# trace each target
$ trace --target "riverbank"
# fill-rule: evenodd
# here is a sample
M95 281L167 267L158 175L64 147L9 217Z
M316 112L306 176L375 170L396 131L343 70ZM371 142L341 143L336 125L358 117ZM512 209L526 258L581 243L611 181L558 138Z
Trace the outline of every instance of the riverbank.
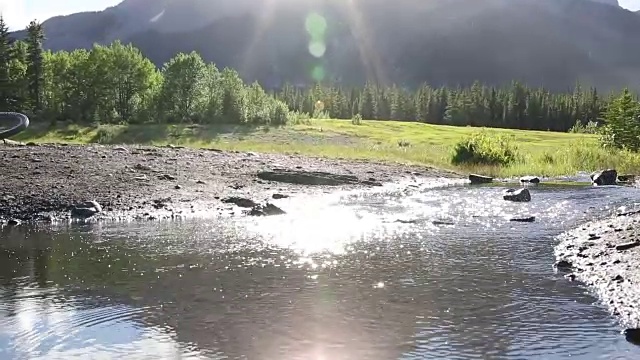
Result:
M109 145L128 144L156 145L160 146L171 144L197 148L213 148L238 151L253 151L265 153L294 154L318 157L394 162L447 169L463 173L479 173L502 178L526 175L549 176L571 175L581 171L592 171L613 167L622 173L640 173L640 156L625 152L604 150L598 143L598 137L594 135L503 129L487 129L487 131L510 138L517 149L517 161L509 166L455 166L451 164L453 149L457 142L481 129L472 127L458 127L410 122L386 121L364 121L359 125L353 125L350 120L308 119L295 124L278 127L215 124L199 125L169 125L165 124L81 126L77 125L39 126L35 125L12 139L25 142L89 144L96 143Z
M314 158L297 155L261 154L250 152L193 149L177 147L92 145L33 144L25 146L0 145L0 161L3 169L0 184L0 219L24 221L35 220L50 220L58 215L68 216L74 206L84 208L83 202L96 201L103 210L93 218L135 219L173 218L197 211L213 212L221 216L240 216L254 207L269 202L277 205L278 199L303 194L375 186L383 183L400 181L418 176L439 177L459 177L456 173L423 167L364 161Z
M640 237L638 233L640 226L640 212L634 210L609 218L592 222L561 235L560 242L555 249L558 269L567 273L566 277L571 280L578 280L589 286L597 295L614 316L620 318L622 326L633 329L640 328L640 270ZM635 341L639 340L636 332Z

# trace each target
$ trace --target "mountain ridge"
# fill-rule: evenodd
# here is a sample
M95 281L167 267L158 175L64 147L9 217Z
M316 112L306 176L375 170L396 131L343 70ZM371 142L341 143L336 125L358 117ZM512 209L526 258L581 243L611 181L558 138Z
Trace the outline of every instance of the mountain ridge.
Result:
M256 6L253 0L223 0L213 4L207 0L126 0L101 12L87 12L49 19L43 23L47 36L45 48L56 50L70 50L118 40L136 45L159 66L178 52L198 51L206 60L215 62L219 67L235 67L248 80L257 80L267 86L277 86L285 81L304 84L313 83L312 71L319 66L324 72L325 80L362 85L366 80L414 85L425 81L434 84L468 84L475 80L497 84L516 80L557 89L573 86L577 81L606 88L637 85L640 81L640 66L631 60L640 56L640 42L633 34L640 34L640 18L637 14L621 8L616 0L429 0L419 2L412 0L396 0L391 4L383 0L355 1L352 9L336 0L311 0L303 3L287 0ZM311 57L308 50L309 38L304 30L306 16L312 12L323 14L327 22L326 53L320 58Z

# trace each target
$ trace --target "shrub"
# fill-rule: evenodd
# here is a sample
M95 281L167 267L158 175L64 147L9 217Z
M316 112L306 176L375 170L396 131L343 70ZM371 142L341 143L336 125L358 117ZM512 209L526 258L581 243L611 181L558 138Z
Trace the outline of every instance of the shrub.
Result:
M582 122L578 120L569 130L570 133L593 134L597 134L600 132L600 128L597 122L591 121L589 121L586 125L581 123Z
M97 131L96 134L94 141L101 144L107 144L112 143L115 138L117 134L116 130L111 126L100 126Z
M398 146L403 148L405 147L409 147L411 145L409 141L402 139L400 140L398 140Z
M360 113L356 114L352 117L351 121L353 125L361 125L362 119L362 117Z
M510 138L494 133L489 133L483 130L475 133L458 142L455 146L453 155L450 162L455 165L467 164L498 165L508 165L514 162L517 157L517 148Z

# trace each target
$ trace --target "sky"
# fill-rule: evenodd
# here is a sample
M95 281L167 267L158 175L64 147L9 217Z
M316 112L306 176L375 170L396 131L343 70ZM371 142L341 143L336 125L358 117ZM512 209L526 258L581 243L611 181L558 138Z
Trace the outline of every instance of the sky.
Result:
M0 0L0 11L11 30L23 29L32 20L36 19L41 22L51 17L59 15L65 15L85 11L91 11L102 10L108 7L122 2L122 0Z
M115 5L123 0L0 0L0 11L11 30L23 29L31 20L36 19L41 22L51 17L59 15L66 15L77 12L102 10L107 7ZM620 5L631 10L640 10L640 0L619 0Z

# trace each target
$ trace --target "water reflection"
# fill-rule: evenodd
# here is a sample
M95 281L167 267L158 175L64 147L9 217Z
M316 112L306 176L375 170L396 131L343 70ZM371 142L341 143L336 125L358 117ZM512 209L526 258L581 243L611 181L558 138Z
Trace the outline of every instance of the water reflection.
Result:
M1 258L0 359L65 358L76 356L143 358L374 359L565 358L638 358L640 351L626 344L606 312L583 290L551 272L553 235L613 203L634 201L635 193L630 190L535 190L536 201L529 204L510 204L493 200L501 190L491 187L478 189L461 188L401 190L326 198L315 203L291 200L287 205L292 216L236 222L188 221L177 223L77 226L58 229L2 229ZM540 221L533 224L511 224L503 218L514 212L534 213ZM429 220L442 217L455 220L456 226L434 226ZM426 220L412 225L393 222L397 217ZM587 200L594 209L584 208Z

